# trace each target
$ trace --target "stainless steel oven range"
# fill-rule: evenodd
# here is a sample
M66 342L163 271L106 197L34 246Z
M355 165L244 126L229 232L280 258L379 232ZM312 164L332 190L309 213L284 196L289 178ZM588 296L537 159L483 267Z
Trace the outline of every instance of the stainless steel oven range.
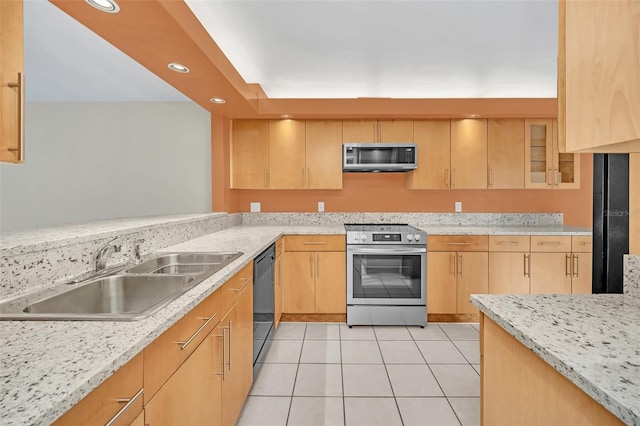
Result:
M346 224L347 284L347 322L348 326L359 325L416 325L425 326L427 322L426 295L426 232L405 224Z

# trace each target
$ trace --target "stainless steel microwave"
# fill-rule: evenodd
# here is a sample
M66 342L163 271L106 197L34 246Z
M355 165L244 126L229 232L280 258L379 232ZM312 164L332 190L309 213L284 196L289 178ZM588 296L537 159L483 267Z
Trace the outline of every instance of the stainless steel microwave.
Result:
M413 143L345 143L343 146L343 172L404 172L416 169L417 165L417 146Z

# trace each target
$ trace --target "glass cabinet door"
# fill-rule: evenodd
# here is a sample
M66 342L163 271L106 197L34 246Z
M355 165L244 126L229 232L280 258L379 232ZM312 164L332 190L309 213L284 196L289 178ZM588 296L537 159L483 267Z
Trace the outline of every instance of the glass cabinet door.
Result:
M563 188L567 189L578 188L580 187L580 167L579 154L567 153L559 152L557 140L557 120L553 119L553 134L554 144L553 159L554 165L553 186L556 188Z
M548 119L541 120L525 120L525 188L551 188L553 184L552 174L554 166L552 161L553 151L552 120Z

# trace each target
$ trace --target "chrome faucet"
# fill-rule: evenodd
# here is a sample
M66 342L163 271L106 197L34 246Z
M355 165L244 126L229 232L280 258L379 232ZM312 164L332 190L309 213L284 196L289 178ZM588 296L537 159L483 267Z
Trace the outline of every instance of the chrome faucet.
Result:
M107 242L106 244L99 249L96 255L95 264L95 271L97 272L101 271L105 269L107 260L113 253L117 253L121 251L121 244L110 244L118 238L116 237Z
M145 242L145 239L138 239L133 241L134 249L134 253L133 255L135 264L139 264L142 263L142 259L140 249L141 244Z

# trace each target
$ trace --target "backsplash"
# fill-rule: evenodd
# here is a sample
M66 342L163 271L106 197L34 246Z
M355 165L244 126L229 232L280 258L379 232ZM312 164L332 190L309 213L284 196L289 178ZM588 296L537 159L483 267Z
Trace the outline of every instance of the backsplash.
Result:
M242 218L241 214L212 213L207 214L146 218L138 218L79 224L53 228L14 231L3 234L0 249L0 299L8 298L22 293L34 291L79 275L93 269L97 250L110 240L117 237L116 243L122 245L122 250L109 258L107 267L129 261L133 253L133 240L145 239L141 246L142 255L204 235L241 224Z
M640 256L630 255L624 255L624 277L623 286L624 294L640 298Z
M415 225L472 226L492 225L509 226L563 225L563 213L557 213L348 213L331 213L243 213L242 223L246 225L331 225L349 223L407 223Z

